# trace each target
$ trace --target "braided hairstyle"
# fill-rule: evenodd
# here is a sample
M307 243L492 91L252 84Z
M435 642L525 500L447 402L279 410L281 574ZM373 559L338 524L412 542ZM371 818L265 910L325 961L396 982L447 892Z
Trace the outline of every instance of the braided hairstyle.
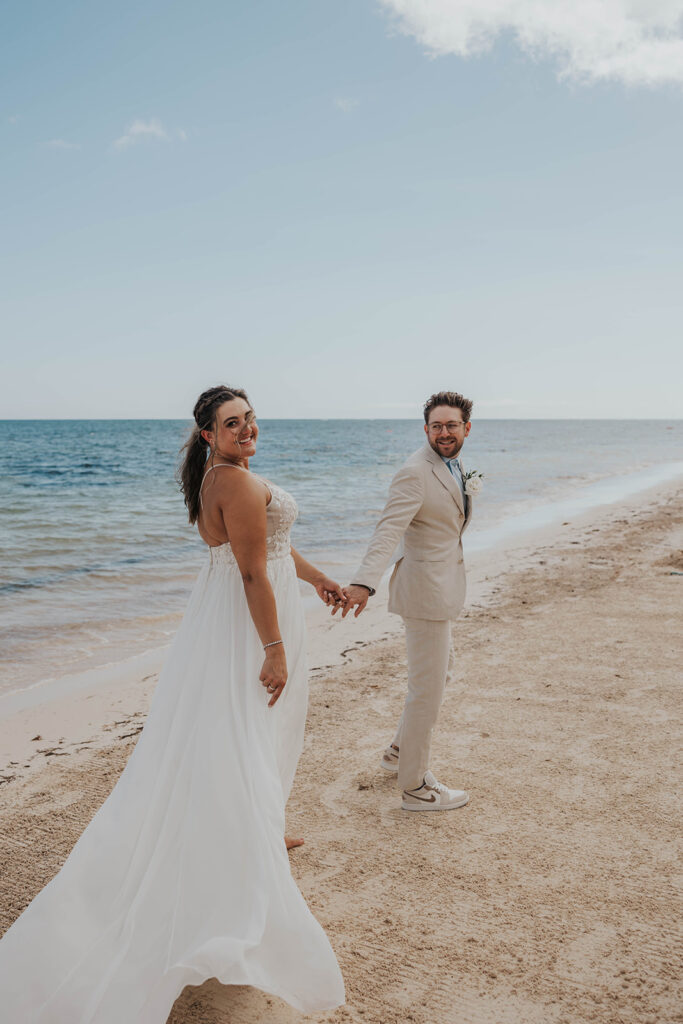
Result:
M201 430L215 430L217 411L224 402L240 397L251 406L247 393L242 389L220 385L206 390L198 397L193 410L195 424L187 441L181 450L184 457L178 472L178 480L188 512L189 521L192 525L197 521L200 509L199 496L210 445L201 435Z

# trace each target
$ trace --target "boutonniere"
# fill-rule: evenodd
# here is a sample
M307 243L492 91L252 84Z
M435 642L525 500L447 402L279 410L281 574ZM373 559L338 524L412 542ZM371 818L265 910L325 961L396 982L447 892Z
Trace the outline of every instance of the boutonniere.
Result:
M483 474L476 470L470 470L463 475L463 479L465 494L470 497L475 497L481 492L483 485Z

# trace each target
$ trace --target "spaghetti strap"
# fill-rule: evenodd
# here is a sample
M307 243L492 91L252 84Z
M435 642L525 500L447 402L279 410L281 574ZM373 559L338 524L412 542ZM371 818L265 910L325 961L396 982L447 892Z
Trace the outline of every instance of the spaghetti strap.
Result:
M235 463L220 463L218 464L214 464L207 469L204 475L204 480L208 474L208 473L215 469L223 466L227 468L236 468L241 469L243 468Z

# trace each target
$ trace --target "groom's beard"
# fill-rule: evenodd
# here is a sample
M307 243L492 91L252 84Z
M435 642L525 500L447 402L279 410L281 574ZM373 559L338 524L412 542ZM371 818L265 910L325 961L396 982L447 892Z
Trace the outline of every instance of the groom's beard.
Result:
M441 456L450 459L455 458L459 453L463 447L464 441L459 442L457 438L453 438L448 445L439 446L438 442L429 442L432 449Z

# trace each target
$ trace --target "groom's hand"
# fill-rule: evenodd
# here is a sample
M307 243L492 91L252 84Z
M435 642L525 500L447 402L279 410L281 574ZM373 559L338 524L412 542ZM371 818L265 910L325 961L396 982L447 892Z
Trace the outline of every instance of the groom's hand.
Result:
M342 611L342 618L346 617L347 613L353 608L355 608L354 617L357 617L365 608L370 595L369 590L365 587L353 584L345 588L346 602ZM336 608L331 612L335 615Z
M336 608L344 605L346 600L344 589L341 585L331 579L323 576L314 586L316 592L320 598L326 605L331 606L336 610Z

